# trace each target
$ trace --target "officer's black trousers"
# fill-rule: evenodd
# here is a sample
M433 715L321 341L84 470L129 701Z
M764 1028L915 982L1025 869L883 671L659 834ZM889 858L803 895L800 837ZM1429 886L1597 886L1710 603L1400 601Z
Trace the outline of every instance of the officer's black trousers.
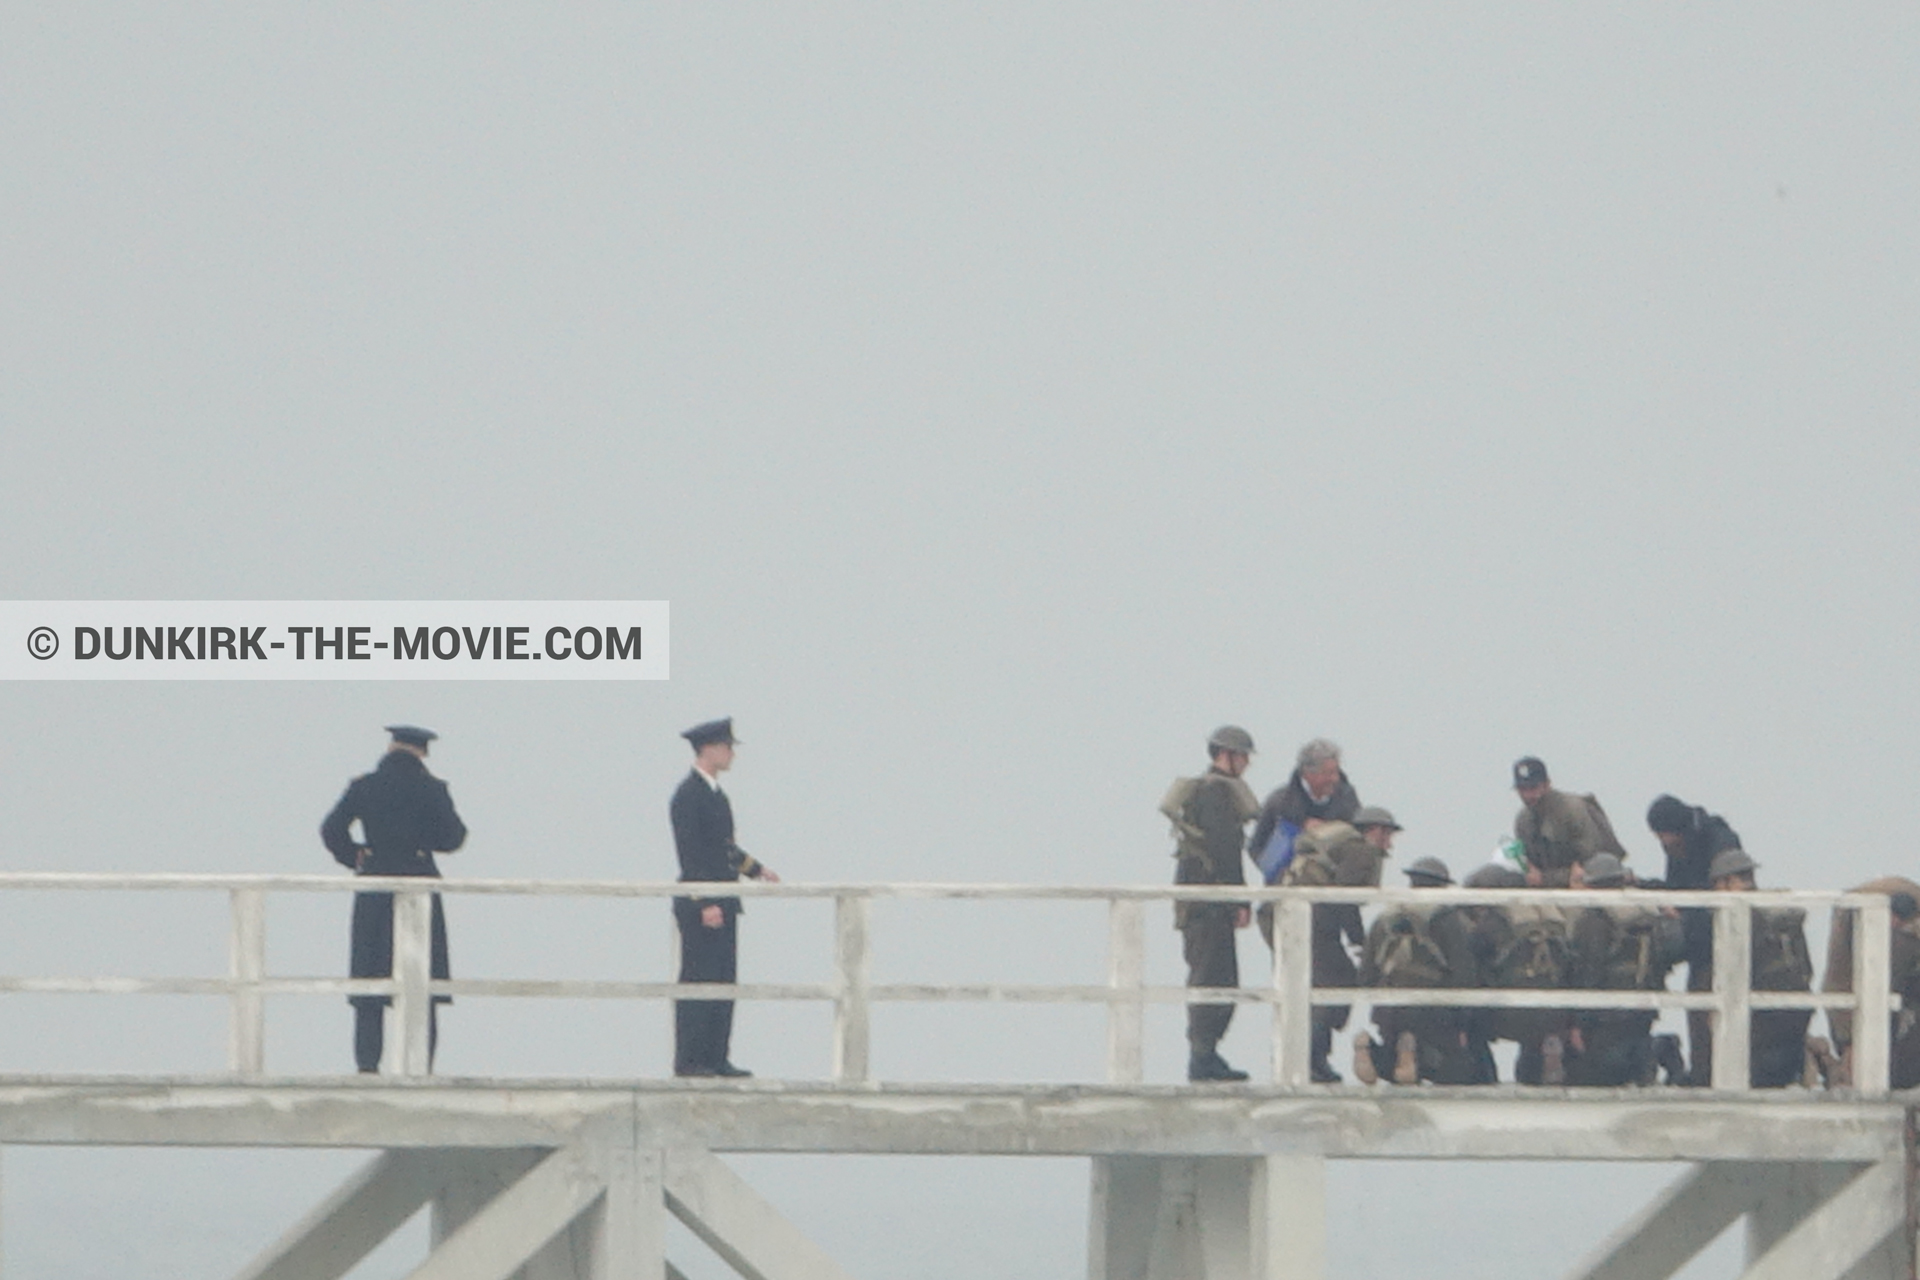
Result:
M385 1006L373 1001L361 1001L355 1003L355 1057L358 1070L363 1073L377 1073L383 1050L383 1026ZM429 1073L437 1050L437 1003L429 1005Z
M675 1002L675 1073L684 1075L709 1073L728 1062L734 1002L727 1000L683 1000ZM700 923L697 913L680 916L680 982L735 983L737 972L737 924L730 911L721 927L709 928Z
M1690 1056L1688 1075L1690 1083L1696 1087L1707 1087L1711 1085L1712 1068L1711 1013L1706 1010L1688 1010L1687 1015ZM1689 992L1703 992L1712 990L1713 980L1710 956L1705 961L1697 958L1690 961L1687 988ZM1797 1079L1799 1069L1797 1065L1795 1071Z
M1238 987L1239 981L1235 922L1238 908L1231 904L1190 903L1182 928L1188 987ZM1233 1004L1193 1004L1188 1006L1188 1040L1193 1054L1213 1053L1229 1027L1234 1011Z
M386 978L391 976L394 944L393 895L389 893L366 892L354 894L350 951L350 975L355 978ZM390 998L384 996L349 996L356 1012L354 1045L356 1064L361 1072L377 1072L383 1046L383 1014ZM437 980L451 979L446 922L442 897L436 893L431 898L430 941L430 977ZM437 1044L437 1007L451 1002L452 996L432 996L429 1017L429 1071Z

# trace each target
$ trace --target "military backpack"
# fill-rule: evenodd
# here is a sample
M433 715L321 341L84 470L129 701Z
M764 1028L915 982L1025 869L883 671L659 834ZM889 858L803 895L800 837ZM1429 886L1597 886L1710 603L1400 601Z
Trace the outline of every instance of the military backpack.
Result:
M1175 842L1173 857L1192 856L1188 849L1202 840L1205 834L1188 820L1187 809L1203 781L1203 776L1179 777L1170 785L1159 806L1159 812L1169 820L1172 836Z
M1559 909L1542 905L1518 905L1504 909L1512 932L1493 957L1491 966L1494 987L1547 989L1564 986L1571 969L1571 955L1566 917Z
M1381 986L1392 987L1441 987L1450 981L1451 968L1441 948L1434 942L1431 932L1433 913L1406 906L1385 916L1377 923L1369 938L1369 960Z
M1662 916L1652 909L1616 909L1607 910L1611 931L1611 941L1601 969L1602 986L1606 989L1651 989L1663 985L1666 972L1671 966L1662 954L1658 932Z
M1355 828L1346 822L1331 821L1320 824L1310 831L1302 832L1296 839L1293 858L1282 878L1282 885L1304 887L1334 886L1342 882L1343 859L1340 852L1346 848L1346 860L1350 861L1354 852L1346 846L1363 840Z
M1594 794L1588 793L1580 797L1597 828L1600 838L1599 851L1611 853L1625 862L1630 856L1619 840L1608 816Z
M1796 908L1767 908L1753 911L1752 968L1751 989L1766 991L1804 991L1809 989L1813 972L1813 965L1804 934L1804 911Z

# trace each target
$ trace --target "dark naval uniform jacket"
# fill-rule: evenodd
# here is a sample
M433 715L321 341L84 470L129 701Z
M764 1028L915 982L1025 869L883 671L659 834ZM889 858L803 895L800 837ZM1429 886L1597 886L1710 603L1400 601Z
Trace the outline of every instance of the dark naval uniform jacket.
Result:
M677 788L670 802L670 817L680 869L679 880L684 883L702 882L737 883L742 875L759 875L761 865L735 843L733 815L728 797L694 768ZM730 925L743 908L736 896L705 896L674 899L675 912L683 931L700 927L699 917L706 906L720 905Z
M446 782L431 776L423 761L408 751L388 751L374 771L355 779L323 822L320 836L333 858L359 875L440 877L433 854L459 849L468 831L455 810ZM356 893L353 916L350 975L356 978L383 978L391 976L393 940L392 893ZM439 894L432 895L432 978L447 979L451 976L443 907ZM355 996L352 1002L388 1003L385 996ZM349 828L358 819L365 842L355 842ZM435 996L436 1003L450 1002L450 996Z

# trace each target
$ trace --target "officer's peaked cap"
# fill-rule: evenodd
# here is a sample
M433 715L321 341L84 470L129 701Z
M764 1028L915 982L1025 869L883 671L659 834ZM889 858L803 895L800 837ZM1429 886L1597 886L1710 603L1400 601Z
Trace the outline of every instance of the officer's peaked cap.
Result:
M687 740L696 751L705 746L716 743L736 744L740 741L734 736L731 716L699 724L682 731L681 736Z
M385 731L389 733L394 742L425 749L431 741L435 740L439 735L432 730L412 725L401 724L385 726Z

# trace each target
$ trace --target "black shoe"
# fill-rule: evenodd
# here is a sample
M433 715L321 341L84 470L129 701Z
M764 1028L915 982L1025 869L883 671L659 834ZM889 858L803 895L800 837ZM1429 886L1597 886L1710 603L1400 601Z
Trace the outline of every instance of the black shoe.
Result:
M1344 1078L1325 1061L1310 1064L1310 1078L1313 1083L1322 1084L1334 1084L1343 1083Z
M718 1073L714 1068L702 1065L686 1064L676 1064L674 1070L675 1076L685 1078L701 1078L714 1076Z
M748 1078L752 1076L752 1072L737 1066L728 1061L724 1061L712 1069L711 1074L717 1077L728 1078Z
M1248 1073L1233 1068L1216 1052L1191 1054L1189 1066L1189 1080L1193 1082L1242 1082L1248 1079Z

